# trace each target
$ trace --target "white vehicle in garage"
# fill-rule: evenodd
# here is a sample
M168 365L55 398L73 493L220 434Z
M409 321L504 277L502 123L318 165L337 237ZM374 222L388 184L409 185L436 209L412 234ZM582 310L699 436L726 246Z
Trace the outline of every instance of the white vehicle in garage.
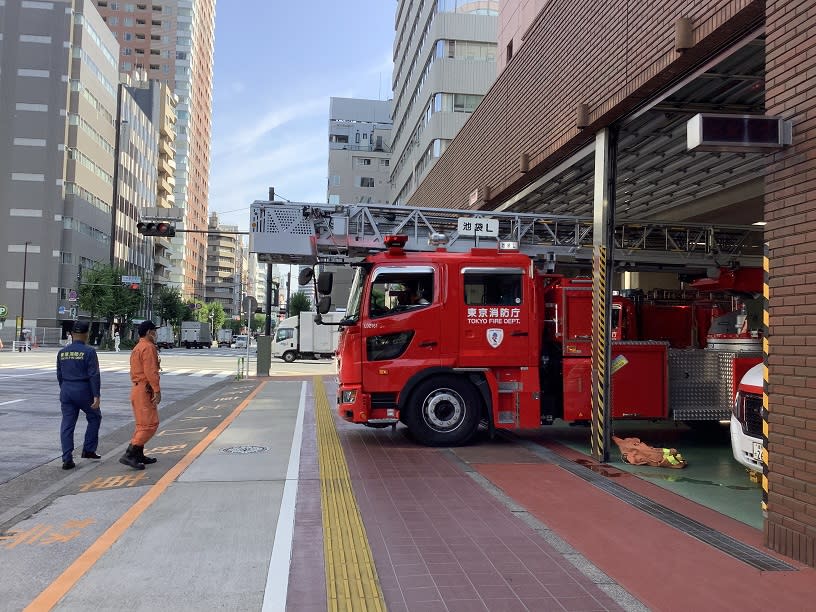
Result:
M762 432L763 423L762 416L763 386L763 364L760 363L748 370L739 383L730 424L730 430L732 450L735 459L742 465L755 472L762 472L762 453L763 449Z

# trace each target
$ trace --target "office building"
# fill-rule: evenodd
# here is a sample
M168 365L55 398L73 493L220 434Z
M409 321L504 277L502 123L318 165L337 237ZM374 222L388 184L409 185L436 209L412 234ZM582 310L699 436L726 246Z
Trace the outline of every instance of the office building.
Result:
M184 222L178 226L188 230L204 231L207 227L211 138L212 84L215 0L167 0L142 4L95 0L99 10L121 45L121 52L117 55L122 72L145 71L147 79L167 83L177 96L176 112L177 116L175 154L175 206L184 210ZM204 234L179 232L173 240L171 283L180 288L185 296L203 298L207 243Z
M494 81L496 74L496 48L499 0L444 0L415 2L408 0L399 0L397 4L394 45L392 154L390 163L391 201L396 204L426 205L412 198L417 187L477 106Z
M145 208L154 206L156 199L159 155L158 146L158 131L150 116L137 101L136 95L141 92L140 83L134 83L124 74L124 81L119 86L118 148L119 152L115 172L112 220L112 236L111 263L125 275L139 279L139 283L145 290L146 295L150 296L153 273L153 246L150 238L141 235L137 230L140 214Z
M246 281L244 260L245 256L241 236L237 234L238 226L219 224L217 213L211 213L208 229L207 269L205 291L205 299L206 303L215 302L220 302L228 318L232 319L240 314L240 307Z
M130 91L132 95L142 109L150 118L158 133L157 187L154 193L155 204L149 204L159 209L168 209L174 206L175 175L176 164L175 160L176 114L176 97L168 85L157 81L139 81L137 86ZM179 287L171 282L171 238L157 236L152 238L153 269L152 274L152 294L156 292L160 286L168 285L172 287ZM141 77L145 73L135 70L134 75Z
M328 177L328 203L388 203L390 199L390 136L392 123L390 118L391 102L387 101L331 97L330 101Z
M116 130L119 45L90 0L56 0L49 2L0 2L0 211L0 304L7 305L11 329L16 317L24 317L26 327L48 328L57 334L42 341L58 341L59 327L71 317L80 268L110 262Z

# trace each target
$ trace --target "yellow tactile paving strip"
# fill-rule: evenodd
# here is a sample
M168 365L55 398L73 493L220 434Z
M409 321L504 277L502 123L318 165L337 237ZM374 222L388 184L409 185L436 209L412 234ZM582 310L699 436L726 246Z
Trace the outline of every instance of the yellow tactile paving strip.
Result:
M327 595L327 608L330 612L352 610L385 612L386 608L366 533L352 488L348 468L334 423L322 379L316 376L313 380L315 404L320 479Z

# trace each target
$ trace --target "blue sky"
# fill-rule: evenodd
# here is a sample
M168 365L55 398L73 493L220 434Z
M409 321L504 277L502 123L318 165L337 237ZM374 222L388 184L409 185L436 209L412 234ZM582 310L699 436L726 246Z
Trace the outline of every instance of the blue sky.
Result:
M210 183L210 211L219 212L219 222L248 228L249 204L255 199L266 199L269 185L276 187L276 193L293 201L326 201L329 97L391 98L392 52L396 0L313 0L289 3L282 0L219 0L216 11L215 66L213 102L213 135Z

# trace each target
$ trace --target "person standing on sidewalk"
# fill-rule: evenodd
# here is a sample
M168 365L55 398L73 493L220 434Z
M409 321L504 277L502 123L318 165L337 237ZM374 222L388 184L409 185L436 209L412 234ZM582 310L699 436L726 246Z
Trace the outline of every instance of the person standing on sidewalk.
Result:
M130 358L130 374L133 385L130 396L135 423L135 430L129 446L118 462L140 470L144 469L145 465L155 463L157 459L144 456L144 446L154 435L159 425L158 406L161 400L159 362L158 351L156 345L156 326L151 320L145 320L138 327L139 341L132 351Z
M57 352L56 370L57 378L60 388L60 399L62 415L61 429L62 465L63 470L73 469L74 433L80 410L86 414L87 425L81 458L99 459L100 455L96 454L101 417L100 403L101 381L97 352L87 345L89 326L87 322L76 321L72 327L73 342Z
M118 331L119 330L117 330L114 335L114 344L115 352L120 352L120 335Z

